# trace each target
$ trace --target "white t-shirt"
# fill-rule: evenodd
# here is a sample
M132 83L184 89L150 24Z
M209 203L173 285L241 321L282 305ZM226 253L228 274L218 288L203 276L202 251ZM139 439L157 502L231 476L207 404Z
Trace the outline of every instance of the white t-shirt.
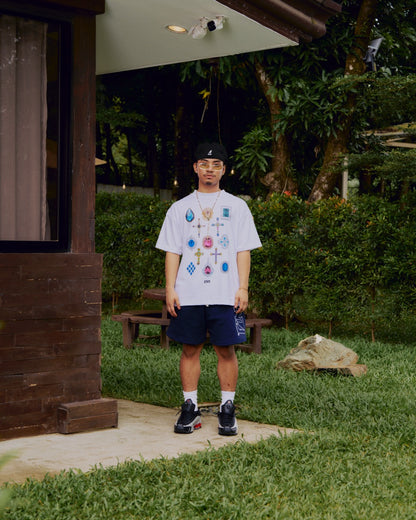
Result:
M203 193L195 191L186 197L174 203L168 210L156 244L158 249L177 254L182 256L175 285L181 306L222 304L223 305L234 305L235 295L239 287L239 279L237 267L237 253L262 247L250 210L245 201L222 190L214 193ZM205 208L207 216L202 215Z

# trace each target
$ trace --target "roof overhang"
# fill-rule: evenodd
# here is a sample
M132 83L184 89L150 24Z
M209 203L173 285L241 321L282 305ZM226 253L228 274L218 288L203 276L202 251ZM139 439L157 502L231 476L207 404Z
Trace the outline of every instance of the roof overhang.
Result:
M325 25L329 17L342 10L340 4L332 0L295 0L288 2L277 0L251 0L247 1L233 0L106 0L106 12L97 17L97 74L103 74L210 58L295 45L302 41L307 41L325 34ZM225 16L225 22L222 30L208 31L204 39L193 39L188 33L174 34L165 27L171 24L182 26L188 30L204 17L211 20L218 16Z

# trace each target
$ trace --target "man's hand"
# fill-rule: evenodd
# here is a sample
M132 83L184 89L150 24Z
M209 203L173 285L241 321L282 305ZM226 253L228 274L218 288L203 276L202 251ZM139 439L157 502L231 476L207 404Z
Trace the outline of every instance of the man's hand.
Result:
M235 303L234 305L238 313L245 312L248 306L248 290L250 267L251 260L250 251L241 251L237 253L237 264L239 279L239 288L235 296Z
M237 313L240 313L245 312L248 306L248 290L240 287L236 293L235 298L234 308L235 307Z
M178 296L174 288L166 288L166 302L167 310L173 317L177 317L176 308L180 310L180 304Z
M176 304L176 308L180 309L180 304L178 295L174 288L178 270L180 261L180 256L177 254L169 252L166 252L165 263L166 287L166 304L168 312L174 317L177 317L175 306Z

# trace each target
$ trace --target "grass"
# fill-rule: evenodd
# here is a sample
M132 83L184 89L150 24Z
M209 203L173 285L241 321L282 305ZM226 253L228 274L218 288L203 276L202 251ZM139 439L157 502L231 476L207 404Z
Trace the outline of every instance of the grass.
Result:
M97 468L86 474L68 472L40 481L28 480L25 484L8 486L12 499L4 514L5 519L43 519L203 519L367 519L371 520L416 519L416 348L407 341L409 330L395 336L395 341L373 343L354 336L334 338L357 352L361 362L368 365L368 375L358 378L335 377L327 374L294 373L276 369L276 363L309 332L271 329L263 332L263 353L259 356L238 352L240 373L237 395L239 417L303 430L305 434L279 439L272 437L253 446L243 442L216 450L211 449L195 455L184 455L174 460L158 459L151 462L130 462L111 468ZM169 351L144 348L125 350L122 346L120 324L103 319L103 387L105 395L168 406L178 406L182 400L178 370L180 347L173 344ZM202 372L199 390L199 401L217 401L219 397L215 354L207 347L201 356Z

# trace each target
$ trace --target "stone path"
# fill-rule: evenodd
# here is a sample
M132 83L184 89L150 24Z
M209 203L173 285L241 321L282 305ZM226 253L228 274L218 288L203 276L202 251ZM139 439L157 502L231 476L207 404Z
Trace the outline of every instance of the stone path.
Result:
M172 458L184 453L192 453L212 447L216 448L242 440L253 443L273 435L280 436L293 434L296 430L246 421L238 419L239 431L237 436L229 437L219 436L217 428L217 417L210 410L202 405L202 428L188 435L173 434L173 425L177 418L178 410L123 400L118 400L119 424L117 428L65 435L59 434L51 434L0 441L0 456L13 452L17 456L0 469L0 485L6 481L23 482L29 477L42 479L46 473L53 475L68 469L79 469L85 472L98 465L111 466L129 460L149 460L161 457Z

